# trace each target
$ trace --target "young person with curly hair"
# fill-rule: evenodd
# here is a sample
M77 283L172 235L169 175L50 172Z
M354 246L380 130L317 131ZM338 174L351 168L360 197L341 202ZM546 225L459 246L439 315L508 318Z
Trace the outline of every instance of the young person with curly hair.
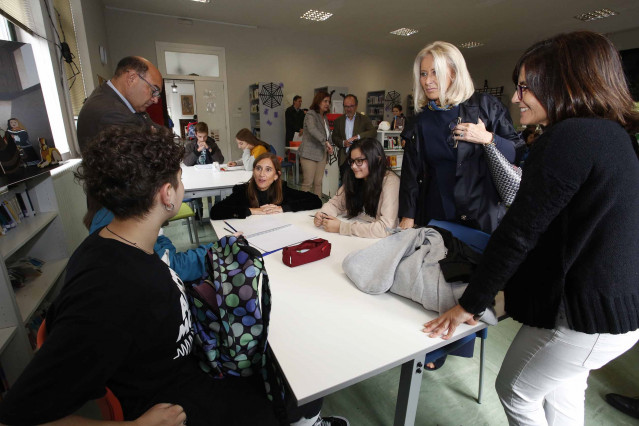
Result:
M83 424L87 421L72 414L88 400L102 397L107 386L120 401L125 419L139 425L220 425L275 424L272 407L266 397L260 377L213 379L201 370L191 351L194 339L190 315L182 281L152 250L161 225L177 212L184 196L180 164L184 151L182 146L175 143L168 129L157 130L120 127L104 130L84 151L84 161L76 176L83 181L85 191L113 213L115 217L111 223L87 237L74 253L68 263L64 287L47 312L46 323L47 339L0 404L0 422L4 424Z
M323 227L326 231L349 235L372 238L380 238L390 235L389 230L398 226L398 202L400 181L397 175L388 168L384 151L381 144L374 138L365 138L354 142L351 147L348 160L350 167L344 175L344 182L334 197L329 200L315 216L314 222L316 226ZM345 215L349 218L357 217L357 221L343 221L335 216Z

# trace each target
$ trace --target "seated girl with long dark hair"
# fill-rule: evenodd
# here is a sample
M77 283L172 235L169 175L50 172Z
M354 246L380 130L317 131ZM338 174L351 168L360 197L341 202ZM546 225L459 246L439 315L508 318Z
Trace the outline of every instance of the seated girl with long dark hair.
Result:
M273 214L292 211L310 210L320 208L322 203L319 197L313 193L296 190L288 187L286 183L281 181L281 166L277 157L271 153L265 153L257 157L253 165L253 175L249 182L235 186L231 195L220 202L213 205L210 212L211 219L215 220L231 218L244 218L251 215Z
M398 201L400 180L397 175L388 168L384 151L381 144L374 138L366 138L353 143L350 150L348 160L350 167L344 175L344 182L334 197L329 200L315 216L314 222L316 226L323 227L325 231L370 238L381 238L390 235L390 230L398 226ZM337 218L338 215L345 215L349 218L357 218L357 221L344 221Z

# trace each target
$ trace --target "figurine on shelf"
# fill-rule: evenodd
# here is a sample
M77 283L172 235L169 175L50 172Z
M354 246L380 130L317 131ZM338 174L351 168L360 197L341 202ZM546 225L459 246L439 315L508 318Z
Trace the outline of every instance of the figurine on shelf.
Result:
M42 158L41 162L36 165L41 168L48 166L50 164L57 164L62 161L62 157L58 149L54 147L49 147L45 139L46 138L39 138L40 149L40 153Z
M37 165L40 161L35 150L29 141L29 137L27 132L23 125L19 122L17 118L10 118L7 123L8 128L7 132L13 139L20 152L23 161L26 166Z
M13 138L8 132L5 132L3 136L0 140L0 164L1 174L9 174L13 173L19 169L22 163L19 151Z

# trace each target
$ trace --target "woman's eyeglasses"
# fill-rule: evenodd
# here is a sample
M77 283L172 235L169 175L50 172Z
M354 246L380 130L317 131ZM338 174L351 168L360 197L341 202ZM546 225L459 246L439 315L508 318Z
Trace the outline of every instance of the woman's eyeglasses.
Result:
M458 141L455 138L454 129L455 129L457 125L461 124L461 117L458 117L449 123L449 127L450 133L447 139L447 141L448 145L452 148L457 148Z
M152 97L156 97L156 98L160 97L161 91L161 89L154 85L153 85L146 80L142 75L138 74L137 74L140 79L141 79L150 86L152 90L151 95Z
M360 158L352 159L353 158L348 159L348 162L349 166L355 165L358 167L360 167L368 160L364 157Z
M524 91L528 90L528 86L526 85L521 84L517 84L516 87L517 94L520 101L522 100Z

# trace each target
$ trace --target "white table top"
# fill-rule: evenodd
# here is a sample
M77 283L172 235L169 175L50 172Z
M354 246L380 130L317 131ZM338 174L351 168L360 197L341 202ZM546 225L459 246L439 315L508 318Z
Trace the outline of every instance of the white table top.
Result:
M223 171L215 172L211 169L199 169L194 166L187 167L182 163L182 179L186 192L190 191L208 189L230 188L237 184L247 182L252 176L252 171Z
M314 226L310 216L314 211L281 214L283 219L306 229L331 242L332 250L329 258L291 269L282 263L281 251L265 256L265 264L269 275L273 301L269 337L270 344L300 405L339 390L450 343L439 338L432 339L420 331L424 323L436 317L437 313L424 310L422 306L410 300L388 293L380 295L368 295L357 289L342 270L341 262L349 252L367 247L378 240L346 236L327 232ZM455 336L462 337L485 327L484 323L474 326L464 324L458 327ZM211 221L218 235L225 235L223 221ZM259 216L251 216L246 220L259 220Z

